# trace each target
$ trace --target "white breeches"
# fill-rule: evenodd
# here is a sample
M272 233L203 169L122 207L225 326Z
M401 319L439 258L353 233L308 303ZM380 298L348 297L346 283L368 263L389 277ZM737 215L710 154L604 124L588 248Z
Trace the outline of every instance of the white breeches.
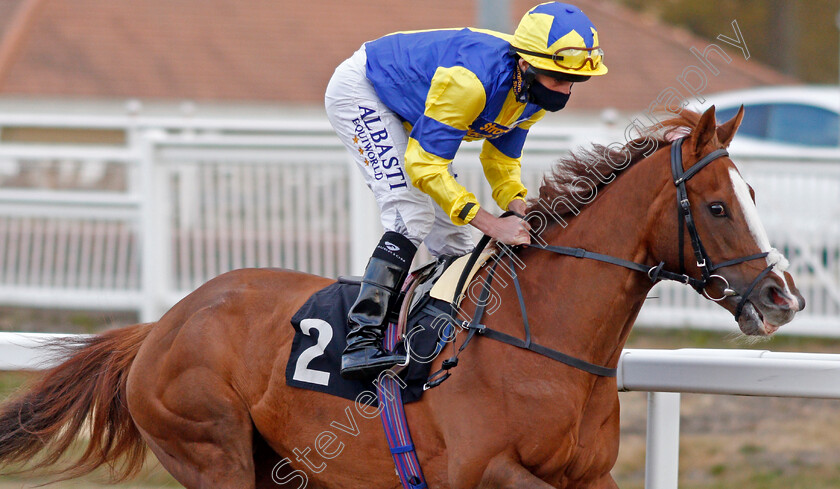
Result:
M395 231L405 236L418 246L422 241L434 256L445 254L465 254L474 247L469 227L455 225L441 208L427 195L412 185L404 167L404 157L408 140L408 135L399 116L383 104L365 75L366 55L364 46L350 58L339 65L328 84L325 100L326 111L332 126L351 154L356 165L363 174L367 185L373 191L380 210L382 224L386 231Z

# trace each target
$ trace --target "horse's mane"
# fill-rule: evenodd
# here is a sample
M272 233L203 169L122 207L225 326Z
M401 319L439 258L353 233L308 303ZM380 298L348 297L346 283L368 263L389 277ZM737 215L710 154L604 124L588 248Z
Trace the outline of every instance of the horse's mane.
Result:
M570 214L577 214L584 205L575 195L586 195L592 192L591 187L584 188L581 181L585 177L590 182L595 184L596 191L605 185L594 173L605 176L614 175L617 179L628 169L660 148L671 144L669 137L673 132L684 132L693 130L699 121L701 114L683 109L677 116L660 122L654 126L641 128L641 136L622 145L614 143L608 146L594 144L589 148L578 149L560 160L553 167L543 178L538 198L528 200L527 213L534 211L544 211L548 208L559 216L571 218ZM617 171L614 166L621 162L626 162ZM567 205L554 205L562 201Z

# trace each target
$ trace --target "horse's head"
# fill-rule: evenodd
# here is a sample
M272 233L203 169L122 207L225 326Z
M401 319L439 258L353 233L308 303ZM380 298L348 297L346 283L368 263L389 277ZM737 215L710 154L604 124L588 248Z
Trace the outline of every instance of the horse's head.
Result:
M697 120L687 136L672 143L676 148L664 149L670 152L675 183L666 189L658 222L663 223L653 246L653 252L672 270L683 268L707 297L718 302L735 316L743 333L749 335L770 335L793 318L796 312L804 308L805 302L789 273L785 272L787 261L770 243L754 203L754 193L724 150L732 140L743 117L743 107L733 119L716 127L714 106L697 118L697 114L684 114L684 120ZM679 203L687 198L689 205Z

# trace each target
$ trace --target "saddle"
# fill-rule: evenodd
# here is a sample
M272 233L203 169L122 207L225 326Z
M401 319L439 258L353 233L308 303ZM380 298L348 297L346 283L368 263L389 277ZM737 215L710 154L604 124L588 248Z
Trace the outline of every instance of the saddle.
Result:
M399 298L400 303L398 319L389 324L388 334L395 334L398 339L395 347L408 355L409 364L396 367L391 371L400 382L403 403L417 402L421 397L430 372L432 360L438 356L454 334L453 320L457 306L453 301L459 280L471 255L442 257L413 271L406 280ZM352 400L367 392L376 391L376 381L345 380L339 375L341 355L346 345L346 335L348 331L347 314L358 294L361 279L357 277L340 277L338 281L313 294L291 319L295 334L286 370L287 385L321 392ZM469 277L477 271L483 261L472 260L474 264Z

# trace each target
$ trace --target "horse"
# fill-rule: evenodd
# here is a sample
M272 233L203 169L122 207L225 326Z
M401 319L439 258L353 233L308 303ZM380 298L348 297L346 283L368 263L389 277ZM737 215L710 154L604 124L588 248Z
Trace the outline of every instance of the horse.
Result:
M334 488L396 488L400 486L382 429L369 406L286 385L284 373L293 337L290 318L313 293L334 282L330 279L281 269L245 269L222 274L193 291L155 322L108 331L67 344L67 358L0 409L0 463L26 461L43 452L34 469L46 469L60 459L78 433L89 432L88 448L71 466L55 470L57 475L69 479L109 463L115 481L131 477L141 468L147 447L185 488L246 489L283 487ZM702 114L685 111L662 123L660 129L616 147L594 146L563 161L544 179L538 198L529 201L527 217L537 240L556 246L575 246L645 265L646 273L602 261L573 258L526 246L514 252L523 265L517 272L534 341L588 362L614 368L637 315L658 273L667 271L691 284L702 280L706 263L683 258L696 255L695 236L706 256L721 265L701 286L703 292L735 315L742 333L768 337L805 306L780 254L772 249L758 217L751 190L725 152L743 118L743 108L733 119L717 126L713 107ZM405 408L429 488L616 488L610 473L618 455L619 403L615 378L594 375L522 349L477 337L461 355L458 370L445 382ZM522 335L523 316L514 287L498 288L499 306L483 318L486 325L513 336ZM677 173L689 175L683 200L690 206L693 231L684 241L685 216L674 205L681 188L672 179L671 156L682 157ZM688 133L675 153L669 136L677 131ZM698 171L691 166L712 152L716 158ZM549 206L557 213L549 222L537 218ZM468 316L478 306L465 300L460 304ZM485 280L489 272L484 265L472 282Z

